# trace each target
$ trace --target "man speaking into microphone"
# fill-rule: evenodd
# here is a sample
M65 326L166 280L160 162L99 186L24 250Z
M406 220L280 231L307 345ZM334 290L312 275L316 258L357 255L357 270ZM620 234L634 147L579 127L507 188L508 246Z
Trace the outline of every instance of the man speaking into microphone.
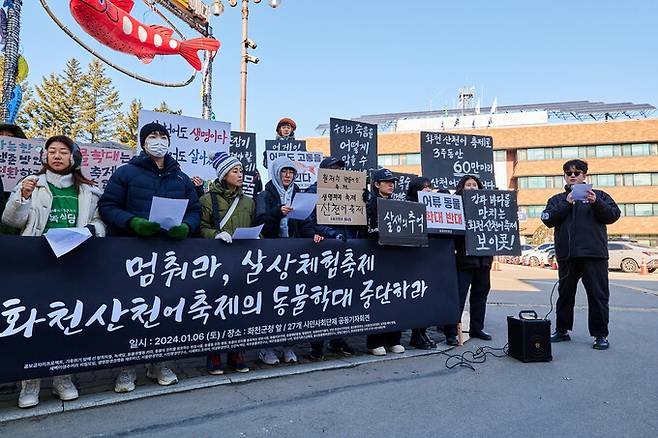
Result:
M569 333L573 328L575 298L578 282L581 278L588 297L588 326L590 335L595 338L593 349L604 350L609 348L608 336L609 304L607 225L616 222L622 213L612 197L603 191L594 189L586 183L588 166L584 160L574 159L564 163L565 191L550 198L541 217L543 223L550 228L555 227L554 236L556 255L559 267L559 294L556 307L557 320L556 329L551 337L551 342L571 341Z

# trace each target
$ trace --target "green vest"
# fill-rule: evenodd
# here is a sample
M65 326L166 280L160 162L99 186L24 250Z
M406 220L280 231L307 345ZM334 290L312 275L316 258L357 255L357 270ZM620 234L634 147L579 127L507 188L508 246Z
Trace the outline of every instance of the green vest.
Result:
M73 185L67 188L58 188L52 184L48 183L49 188L52 194L52 201L51 208L47 224L45 228L44 232L52 228L71 228L76 226L78 213L78 193L77 188Z

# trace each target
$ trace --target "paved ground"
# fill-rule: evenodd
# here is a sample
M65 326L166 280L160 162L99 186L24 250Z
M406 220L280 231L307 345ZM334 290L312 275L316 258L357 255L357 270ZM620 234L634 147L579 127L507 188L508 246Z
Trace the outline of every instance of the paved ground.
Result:
M624 274L611 274L611 350L603 352L593 351L587 331L584 290L579 293L573 342L554 345L552 363L524 364L508 357L498 358L490 357L474 371L463 368L448 370L445 366L446 355L438 354L412 357L411 351L398 360L381 361L365 355L348 361L335 359L321 363L257 370L251 373L220 378L203 375L202 362L185 363L188 377L175 387L163 388L149 384L141 387L135 394L142 397L159 395L163 389L185 391L123 403L110 391L111 377L89 376L88 383L81 382L86 394L76 403L105 406L63 413L61 402L51 401L60 413L0 423L0 436L180 436L399 436L549 436L649 437L658 435L658 382L655 364L658 359L658 349L655 345L658 331L658 275L644 276ZM501 347L506 343L506 316L530 307L542 315L549 311L548 297L556 276L554 271L504 265L503 272L493 273L494 290L489 301L487 327L495 337L489 345ZM9 418L19 412L14 406L17 394L8 394L0 407L0 418ZM484 345L481 341L470 341L464 346L446 353L460 353ZM47 400L39 407L44 409L49 405ZM321 367L324 371L306 373Z

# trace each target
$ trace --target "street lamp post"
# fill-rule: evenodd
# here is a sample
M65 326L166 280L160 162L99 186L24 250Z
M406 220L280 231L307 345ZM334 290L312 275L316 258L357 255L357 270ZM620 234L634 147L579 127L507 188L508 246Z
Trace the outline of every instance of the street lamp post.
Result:
M247 49L256 49L257 44L248 38L249 0L242 0L242 40L241 63L241 86L240 109L240 131L246 131L246 114L247 92L247 77L248 63L258 64L259 59L249 54ZM281 0L269 0L269 4L272 8L276 8L281 5ZM237 0L229 0L229 4L233 7L237 6ZM261 0L252 0L256 3L260 3Z

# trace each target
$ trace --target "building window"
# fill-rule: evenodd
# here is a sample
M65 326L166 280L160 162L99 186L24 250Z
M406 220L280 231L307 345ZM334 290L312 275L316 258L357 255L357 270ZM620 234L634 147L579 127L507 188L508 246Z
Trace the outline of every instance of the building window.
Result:
M614 187L616 182L616 179L614 174L598 174L600 175L596 175L596 182L592 182L595 186L610 187Z
M409 165L420 165L421 163L421 154L419 153L415 153L411 154L406 154L406 164Z
M538 177L528 177L528 188L532 189L541 188L546 188L546 178L542 176Z
M572 159L579 158L579 156L578 147L566 147L562 148L562 158L567 159Z
M527 149L518 149L517 152L517 161L523 161L527 160Z
M650 145L648 144L643 143L641 144L632 144L631 147L631 155L634 156L646 156L650 155Z
M528 182L527 177L519 177L517 180L518 188L521 189L527 189L528 187Z
M635 216L652 216L653 214L653 209L652 204L634 204L634 210Z
M527 152L527 160L531 161L534 160L544 160L545 158L545 149L543 148L537 148L533 149L528 149Z
M507 157L507 151L505 150L497 150L495 151L494 152L494 161L501 162L502 162L506 161Z
M612 157L614 156L614 146L612 145L602 145L600 146L596 146L595 149L595 156L599 158Z
M633 185L636 186L650 186L652 178L650 173L639 173L637 174L633 174Z

